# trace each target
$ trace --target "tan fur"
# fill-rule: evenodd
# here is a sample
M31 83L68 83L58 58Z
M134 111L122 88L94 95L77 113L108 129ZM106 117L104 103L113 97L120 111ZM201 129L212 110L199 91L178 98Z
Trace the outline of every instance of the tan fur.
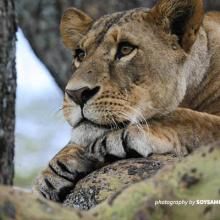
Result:
M187 154L197 147L220 140L220 13L212 12L204 16L201 0L181 0L174 1L162 0L151 10L143 8L107 15L92 23L92 19L75 9L71 9L71 15L75 15L76 20L66 20L64 14L64 19L61 24L61 28L64 41L74 52L78 48L85 50L86 55L68 83L67 90L76 90L86 87L91 89L100 86L98 93L84 104L83 108L74 102L69 95L65 94L64 107L64 114L67 120L73 128L71 140L67 148L56 155L44 173L38 178L36 187L45 197L55 200L62 200L60 193L78 178L80 173L90 172L98 165L104 163L107 155L123 158L129 155L134 151L143 156L147 156L152 153L175 153L180 156ZM116 59L119 43L125 41L136 46L134 50L126 56ZM78 14L83 15L80 20ZM62 178L66 179L62 184Z

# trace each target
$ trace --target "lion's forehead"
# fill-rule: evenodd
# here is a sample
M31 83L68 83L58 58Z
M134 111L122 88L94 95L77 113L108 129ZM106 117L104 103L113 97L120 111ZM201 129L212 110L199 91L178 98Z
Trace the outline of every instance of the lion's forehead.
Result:
M111 28L120 27L124 25L124 24L128 24L138 20L137 19L138 15L145 14L149 12L149 9L145 8L137 8L139 9L127 10L129 11L118 12L103 16L96 21L92 26L88 32L81 41L80 45L84 45L92 44L98 46L103 40L105 36Z

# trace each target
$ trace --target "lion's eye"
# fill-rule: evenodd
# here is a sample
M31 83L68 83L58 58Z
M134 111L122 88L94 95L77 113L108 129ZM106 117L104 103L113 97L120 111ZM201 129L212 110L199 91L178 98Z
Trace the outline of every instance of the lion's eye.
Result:
M125 56L129 55L129 54L137 47L127 42L121 42L120 44L119 42L118 49L116 55L116 59L120 59Z
M80 49L76 49L75 54L75 60L76 58L78 62L82 62L85 57L85 55L86 55L84 50Z

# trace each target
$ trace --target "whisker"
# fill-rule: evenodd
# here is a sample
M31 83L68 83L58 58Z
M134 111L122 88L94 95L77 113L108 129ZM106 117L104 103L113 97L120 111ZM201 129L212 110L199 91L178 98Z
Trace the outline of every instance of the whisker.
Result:
M149 126L147 121L142 114L141 111L139 111L134 108L129 106L129 108L137 114L137 116L140 116L144 121L145 125L147 129L147 131L145 131L143 127L140 122L135 121L135 123L133 122L134 120L132 119L132 124L136 125L142 132L144 135L144 137L147 141L146 132L148 133L149 133Z
M127 89L126 88L124 89L126 94L125 99L128 100L128 96L129 97Z
M141 112L142 111L139 111L136 109L130 106L126 106L126 108L127 108L134 112L135 114L136 112L136 115L140 117L146 124L147 121L146 120ZM136 123L138 121L134 120L136 121L132 120L133 121Z
M145 130L141 124L139 123L132 124L134 125L139 129L137 130L141 131L142 135L143 133L144 138L146 141L147 143L147 139L146 132L149 133L149 128L147 123L146 121L147 131L145 131ZM128 121L132 121L133 119L132 118ZM134 108L133 110L135 110Z

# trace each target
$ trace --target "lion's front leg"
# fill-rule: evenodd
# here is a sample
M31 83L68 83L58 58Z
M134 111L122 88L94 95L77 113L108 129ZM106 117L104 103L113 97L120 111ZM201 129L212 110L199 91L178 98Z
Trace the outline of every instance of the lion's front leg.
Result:
M142 127L134 125L129 126L129 127L115 131L110 132L99 138L91 144L86 148L86 155L89 159L93 161L106 162L106 157L111 156L118 157L118 159L131 157L138 154L141 156L146 157L153 153L157 153L161 154L164 153L171 152L173 147L171 142L167 141L156 135L151 130L148 126L144 125Z
M187 154L195 148L204 145L210 144L220 140L220 117L187 109L179 108L174 112L160 119L154 120L150 120L148 125L131 125L127 128L107 133L105 135L98 139L86 149L86 156L92 160L105 161L106 155L112 155L123 158L130 154L131 151L135 151L145 157L152 153L160 154L169 153L173 153L180 156Z
M96 168L102 165L96 161L92 161L88 159L85 155L85 148L98 137L102 136L106 130L101 128L92 126L90 123L83 123L73 130L73 131L70 143L54 156L54 157L49 163L47 167L37 178L35 182L34 191L38 192L48 199L55 201L62 202L65 197L74 187L78 180L82 178L87 174Z
M51 200L56 201L62 202L65 197L73 188L77 181L91 171L97 164L90 161L84 155L85 147L79 145L73 144L69 144L64 148L49 162L48 166L37 178L35 183L34 190L37 191L41 194L46 198Z

